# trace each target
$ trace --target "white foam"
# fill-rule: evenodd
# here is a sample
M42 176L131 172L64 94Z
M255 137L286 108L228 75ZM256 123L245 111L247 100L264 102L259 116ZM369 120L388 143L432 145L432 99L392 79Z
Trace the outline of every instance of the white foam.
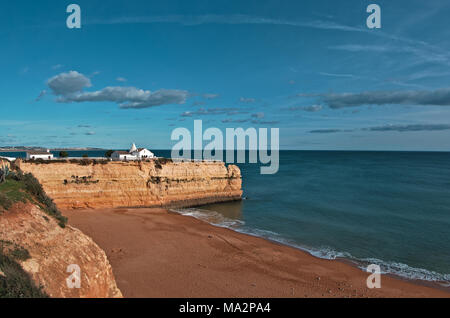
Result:
M329 247L312 248L303 246L291 240L285 238L278 233L268 230L244 228L245 222L241 220L227 218L218 212L204 209L192 208L186 208L184 209L172 209L171 211L184 215L193 217L204 221L216 226L228 228L244 234L260 237L283 244L302 250L316 257L324 259L333 260L340 258L351 260L357 263L359 268L365 271L368 264L375 264L380 266L381 274L391 274L408 279L436 282L445 287L450 287L450 274L443 274L421 268L412 267L406 264L394 262L387 262L374 258L367 258L359 259L346 252L337 251Z
M175 212L186 216L190 216L204 221L217 226L229 228L233 229L246 223L242 221L235 219L230 219L215 211L208 210L204 209L192 208L184 208L182 209L171 209L172 212Z

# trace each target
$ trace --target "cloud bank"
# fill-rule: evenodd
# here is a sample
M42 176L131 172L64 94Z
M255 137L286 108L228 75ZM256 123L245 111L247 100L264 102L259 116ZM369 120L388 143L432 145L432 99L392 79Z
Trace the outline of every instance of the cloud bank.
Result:
M399 104L418 105L441 106L450 106L450 88L444 88L430 91L422 90L398 91L370 91L358 93L352 93L332 94L322 95L324 101L331 109L337 109L347 107L355 107L365 105L378 105Z
M398 125L388 125L363 128L359 130L366 131L385 132L391 131L398 132L406 132L429 131L437 131L450 130L450 124L412 124L402 125L396 124ZM350 129L346 130L340 129L320 129L316 130L312 130L308 133L324 133L322 134L330 133L351 132L356 131L359 129Z
M70 72L58 74L47 81L47 85L51 90L53 94L57 96L57 102L63 103L100 102L113 102L118 104L120 108L129 109L139 109L171 104L184 104L189 94L186 90L167 89L163 89L152 92L152 91L140 89L135 87L122 87L120 86L106 87L100 90L89 92L84 91L84 89L92 86L90 79L84 75L76 71L70 71Z

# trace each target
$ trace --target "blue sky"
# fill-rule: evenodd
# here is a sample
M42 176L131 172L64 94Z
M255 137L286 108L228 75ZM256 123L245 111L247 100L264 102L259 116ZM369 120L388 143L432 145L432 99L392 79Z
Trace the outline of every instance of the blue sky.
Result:
M0 79L2 116L0 120L0 146L17 145L56 147L86 146L112 148L127 148L131 142L154 149L169 149L174 143L169 137L176 126L192 129L194 119L202 119L204 128L251 127L279 127L281 149L450 150L450 49L448 19L450 8L448 1L338 1L193 1L74 1L9 1L0 5ZM66 28L66 6L71 3L79 4L82 11L82 29ZM381 6L382 29L368 29L366 8L372 2Z

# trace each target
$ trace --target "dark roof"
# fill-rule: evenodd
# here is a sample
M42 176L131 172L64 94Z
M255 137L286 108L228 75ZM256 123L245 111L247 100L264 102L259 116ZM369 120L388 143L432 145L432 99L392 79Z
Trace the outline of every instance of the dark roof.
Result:
M137 149L140 153L140 151L145 150L145 148L139 148Z
M114 151L120 154L125 154L129 155L130 153L127 151Z

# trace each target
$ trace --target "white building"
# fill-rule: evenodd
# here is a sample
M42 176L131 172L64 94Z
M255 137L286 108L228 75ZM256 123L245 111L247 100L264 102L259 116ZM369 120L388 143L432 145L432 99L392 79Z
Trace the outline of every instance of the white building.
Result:
M26 159L29 160L43 159L44 160L51 160L55 157L54 156L48 149L47 152L41 151L28 151L26 154Z
M156 157L155 156L152 152L145 148L137 148L135 144L133 142L131 149L128 151L117 151L113 152L111 156L112 160L116 161L133 160L143 160L148 159Z

